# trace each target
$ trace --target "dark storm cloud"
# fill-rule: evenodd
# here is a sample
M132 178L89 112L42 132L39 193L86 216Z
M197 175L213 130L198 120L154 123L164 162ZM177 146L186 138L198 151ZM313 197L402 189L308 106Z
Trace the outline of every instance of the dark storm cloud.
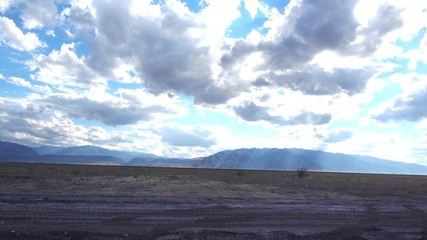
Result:
M276 38L269 41L262 41L255 46L243 40L237 41L230 51L221 58L222 67L230 71L245 58L252 53L257 52L261 53L265 63L258 66L256 70L268 71L260 77L273 85L283 86L307 94L317 95L334 94L341 92L350 94L360 93L365 89L367 81L374 75L374 69L337 69L332 72L327 72L315 66L309 64L315 55L326 50L334 51L344 55L366 55L371 54L378 48L382 41L382 37L389 32L402 26L402 21L396 9L387 4L380 7L377 14L366 28L361 28L355 18L353 12L357 0L328 0L310 1L306 0L293 7L280 29ZM363 41L357 44L353 44L357 37L361 37ZM263 86L262 82L255 81L254 85Z
M332 117L331 114L317 114L310 112L306 112L306 111L298 115L294 116L289 119L285 120L285 125L312 125L310 124L317 125L321 125L326 124L330 122Z
M295 20L294 25L295 35L300 38L305 42L309 43L310 46L314 46L318 49L335 49L346 46L356 38L356 30L358 24L354 17L353 12L355 5L358 1L354 0L304 0L298 10L299 13Z
M253 102L249 102L239 106L234 107L233 109L236 114L243 119L247 121L266 121L276 125L304 125L309 124L320 125L329 123L331 119L331 114L317 114L310 112L304 112L300 114L287 119L286 119L281 116L271 115L268 111L268 107L260 106L257 105Z
M395 100L393 106L390 108L385 109L383 113L373 116L373 117L378 120L382 122L405 120L410 121L418 121L427 117L427 88L416 92L411 95L407 98L399 98Z
M259 77L253 82L253 84L254 86L259 87L265 87L270 86L270 84L265 78Z
M94 120L99 121L107 125L114 126L134 124L140 121L148 120L152 119L152 115L158 113L165 113L163 114L171 113L171 110L159 105L144 106L139 103L130 101L125 103L115 103L111 101L100 102L89 99L85 97L75 98L67 98L60 96L51 96L40 101L48 105L48 107L66 114L71 118L83 118L87 120Z
M96 25L96 21L94 17L92 15L90 11L90 9L86 8L84 9L71 7L68 14L69 21L72 22L73 26L74 33L79 36L81 36L85 38L89 38L95 34Z
M234 65L242 60L246 57L251 53L256 51L257 50L256 46L249 43L244 40L239 40L235 42L233 46L231 46L227 53L226 53L221 57L220 62L222 67L226 69L232 68Z
M204 104L213 105L225 103L230 99L237 96L239 91L244 91L244 86L239 87L239 85L221 86L214 86L212 85L199 90L199 92L195 92L193 96L194 96L194 103L199 104Z
M365 56L369 55L376 51L382 42L382 37L386 34L394 30L403 26L403 22L400 16L401 11L390 5L387 3L379 7L377 14L374 18L370 20L369 24L367 27L360 30L360 35L363 37L361 42L347 46L341 51L345 54L354 54L358 55Z
M344 47L356 39L356 29L358 25L352 13L355 5L358 1L324 0L317 1L302 1L300 5L292 8L291 13L281 27L279 35L272 41L265 41L261 42L255 46L245 42L243 40L236 43L230 52L222 57L221 62L224 67L228 68L238 62L249 54L258 51L262 53L266 62L259 68L270 70L284 70L299 67L307 63L313 58L315 54L328 49L335 50Z
M190 32L191 28L200 28L191 13L179 14L170 6L161 4L162 17L138 17L130 14L130 1L94 1L93 5L96 10L96 16L88 17L88 11L76 8L72 10L73 16L84 16L86 20L82 24L82 19L75 17L70 19L71 23L81 27L77 33L88 40L91 51L88 63L91 68L102 76L109 78L113 75L112 70L123 62L133 65L137 74L144 82L144 86L153 94L170 93L183 94L193 96L196 103L215 104L225 103L229 99L237 95L240 90L225 82L219 84L217 80L212 78L211 64L215 61L212 57L207 46L200 46L199 40L191 36ZM96 33L93 37L95 31L89 27L93 21L96 28Z
M365 88L368 81L374 74L374 70L369 68L359 69L348 69L340 68L336 69L332 72L328 72L320 68L316 68L306 68L302 71L291 72L286 74L280 74L271 73L268 77L279 86L283 86L296 91L300 91L306 94L313 95L329 95L343 92L352 95L356 93L362 92Z
M96 17L87 9L71 7L67 20L75 34L86 39L90 48L90 55L87 59L87 63L94 72L107 79L113 79L112 70L122 63L131 64L147 89L153 94L168 93L192 96L195 103L213 105L226 103L230 99L249 89L236 75L233 68L249 55L256 52L260 53L264 61L255 70L264 71L262 75L251 84L258 87L267 86L283 86L308 94L333 94L343 91L349 94L359 93L364 90L367 81L374 72L370 70L339 70L326 73L309 64L315 55L325 50L335 51L342 54L363 55L369 54L376 50L385 34L401 26L402 22L396 9L389 5L380 6L378 13L366 28L360 28L352 13L357 0L333 0L303 1L292 8L283 25L279 27L277 36L273 40L263 41L254 45L244 40L240 40L231 45L228 50L224 47L225 53L219 61L224 70L219 79L214 79L211 67L216 60L212 57L209 47L200 45L200 41L191 34L192 29L204 29L196 21L195 14L188 12L179 13L167 4L160 5L161 17L151 16L138 16L130 14L131 1L105 1L95 0L92 5L96 10ZM353 43L359 35L364 40L357 44ZM277 73L292 72L284 76Z
M273 116L268 113L268 108L266 107L256 105L254 102L249 102L243 105L234 107L233 109L235 113L243 119L247 121L260 121L262 120L270 122L274 124L280 125L284 122L284 118L280 116Z
M216 144L215 140L211 138L211 133L204 129L194 128L196 129L188 130L181 129L174 127L163 127L160 131L156 131L162 136L162 141L170 145L180 147L180 146L195 147L202 147L207 148Z

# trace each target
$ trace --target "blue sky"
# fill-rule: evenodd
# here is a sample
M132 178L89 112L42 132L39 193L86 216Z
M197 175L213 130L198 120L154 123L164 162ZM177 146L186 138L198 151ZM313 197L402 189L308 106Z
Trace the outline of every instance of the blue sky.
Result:
M317 149L332 152L369 155L394 160L427 165L427 5L424 1L370 0L281 1L241 0L189 1L167 0L158 1L142 0L108 1L100 0L0 0L0 139L35 146L48 145L61 146L94 145L113 149L139 151L174 157L192 157L203 156L227 149L264 147Z

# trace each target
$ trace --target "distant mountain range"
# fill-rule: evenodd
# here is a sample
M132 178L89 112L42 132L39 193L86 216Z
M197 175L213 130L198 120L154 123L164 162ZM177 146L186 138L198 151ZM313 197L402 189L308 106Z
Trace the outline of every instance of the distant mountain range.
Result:
M310 171L375 173L402 174L420 174L427 175L427 166L386 160L367 156L351 155L310 150L298 149L277 149L273 148L259 149L254 148L250 149L246 149L228 150L219 152L210 156L192 159L163 157L147 153L121 151L109 150L104 148L93 146L63 147L57 147L47 146L32 148L27 146L14 143L0 141L0 162L19 162L42 163L75 164L90 164L140 166L175 167L211 168L228 169L278 170L295 170L304 168Z
M157 156L152 154L136 152L118 151L113 150L109 150L104 148L93 146L87 146L65 147L60 147L44 146L40 147L33 148L40 154L49 154L60 155L83 156L111 156L122 159L124 163L134 158L140 157L149 158L160 158Z
M6 156L10 156L8 155L15 156L29 156L38 155L38 153L33 149L29 147L15 143L5 142L0 141L0 155L1 157Z

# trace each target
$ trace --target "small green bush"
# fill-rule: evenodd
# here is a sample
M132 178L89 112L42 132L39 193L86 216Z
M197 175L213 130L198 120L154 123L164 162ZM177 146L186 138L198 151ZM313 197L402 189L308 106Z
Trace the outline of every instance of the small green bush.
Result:
M236 172L237 177L238 176L243 176L244 174L244 172L239 170Z
M309 175L307 171L304 167L297 169L297 175L299 178L303 178L308 176Z

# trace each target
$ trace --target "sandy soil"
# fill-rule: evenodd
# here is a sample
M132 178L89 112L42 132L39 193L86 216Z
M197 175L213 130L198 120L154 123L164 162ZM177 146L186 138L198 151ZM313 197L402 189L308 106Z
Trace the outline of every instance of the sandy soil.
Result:
M68 239L285 239L427 239L427 176L414 176L310 173L307 178L299 178L291 172L217 170L191 169L139 168L87 166L0 164L0 239L8 240L23 239L33 240Z

